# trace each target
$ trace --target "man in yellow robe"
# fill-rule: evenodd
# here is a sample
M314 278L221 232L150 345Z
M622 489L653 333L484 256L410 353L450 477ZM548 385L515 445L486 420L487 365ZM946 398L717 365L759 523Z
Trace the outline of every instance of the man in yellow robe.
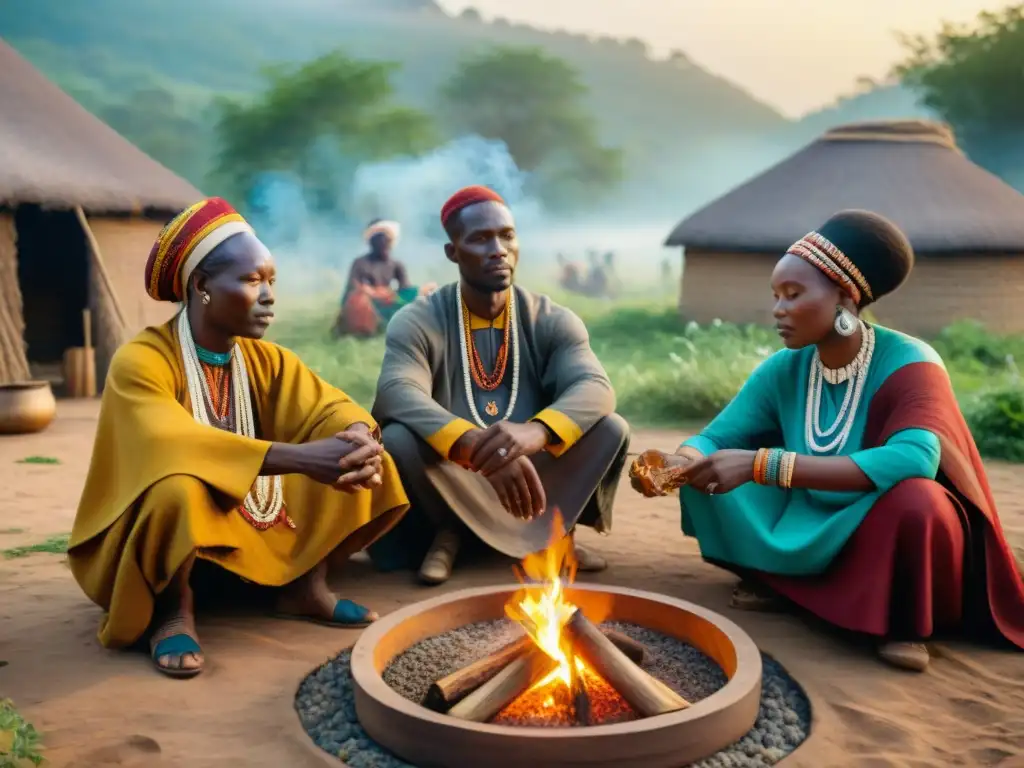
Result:
M225 201L215 198L196 204L171 221L159 236L146 267L147 289L154 299L181 302L184 308L165 326L147 328L115 353L104 389L92 460L68 549L72 573L87 595L108 612L98 635L105 647L127 647L148 636L156 669L171 676L190 677L202 671L203 659L195 628L191 577L195 560L208 561L254 584L277 588L275 611L340 627L363 626L376 617L371 610L332 594L325 581L328 555L343 557L365 548L398 521L409 505L393 463L380 444L378 428L368 412L309 370L292 352L261 340L273 315L275 269L272 257L247 224Z

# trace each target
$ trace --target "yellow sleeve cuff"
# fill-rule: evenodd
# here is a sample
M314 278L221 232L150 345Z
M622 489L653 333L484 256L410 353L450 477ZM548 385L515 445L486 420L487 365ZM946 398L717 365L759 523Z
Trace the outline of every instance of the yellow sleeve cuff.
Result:
M441 456L447 459L454 444L464 435L476 427L470 422L461 418L455 418L435 433L426 438L426 442Z
M538 413L532 420L541 422L559 437L560 443L549 445L547 449L554 457L559 457L573 446L583 435L583 430L569 417L557 410L547 408Z

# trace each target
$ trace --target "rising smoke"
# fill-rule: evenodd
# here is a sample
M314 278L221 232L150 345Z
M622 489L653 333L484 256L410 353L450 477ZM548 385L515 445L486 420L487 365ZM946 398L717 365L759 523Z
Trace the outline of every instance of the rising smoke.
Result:
M711 142L675 158L666 158L665 178L638 186L629 183L621 191L620 200L584 216L547 215L540 201L529 194L531 175L518 168L504 142L466 135L423 155L360 164L341 156L334 147L317 146L314 165L319 186L331 186L348 214L315 212L309 179L285 173L264 173L251 190L249 206L254 225L278 257L281 291L289 297L339 291L351 262L366 251L361 231L372 218L394 219L402 225L402 237L394 254L408 266L414 282L450 282L453 268L443 257L444 236L438 217L441 205L454 190L470 184L484 184L498 191L510 203L519 227L522 258L519 279L539 287L550 285L558 276L558 253L570 260L585 260L587 252L614 252L617 264L631 267L620 279L642 283L657 281L663 259L678 267L679 253L663 247L664 238L679 219L792 151L774 141Z

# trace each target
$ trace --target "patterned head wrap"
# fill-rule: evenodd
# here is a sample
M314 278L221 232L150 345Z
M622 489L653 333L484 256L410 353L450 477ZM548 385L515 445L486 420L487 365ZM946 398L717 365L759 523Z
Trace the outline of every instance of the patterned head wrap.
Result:
M193 205L180 213L161 230L148 258L145 270L146 290L151 297L159 301L182 302L186 301L188 280L194 270L214 248L235 234L246 233L254 234L254 230L232 206L221 198L209 198Z
M498 193L487 187L478 185L462 188L455 193L446 201L441 210L440 218L443 227L447 227L449 222L453 216L463 209L471 205L482 202L495 202L505 205L505 201Z
M890 220L869 211L850 210L835 214L822 226L804 236L788 249L787 254L796 256L812 264L847 293L858 307L863 307L896 290L908 278L914 262L913 250L905 235Z
M401 228L398 222L387 220L375 220L364 230L363 237L367 243L375 236L379 234L384 234L394 245L398 240L401 232Z

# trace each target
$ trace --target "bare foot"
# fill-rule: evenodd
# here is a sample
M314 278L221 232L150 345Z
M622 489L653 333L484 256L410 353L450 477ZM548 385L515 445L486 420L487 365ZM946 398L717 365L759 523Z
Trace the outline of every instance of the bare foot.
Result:
M378 614L348 600L340 599L329 589L326 578L327 572L327 562L323 561L304 576L284 587L280 592L276 602L276 613L338 626L363 626L378 619Z

